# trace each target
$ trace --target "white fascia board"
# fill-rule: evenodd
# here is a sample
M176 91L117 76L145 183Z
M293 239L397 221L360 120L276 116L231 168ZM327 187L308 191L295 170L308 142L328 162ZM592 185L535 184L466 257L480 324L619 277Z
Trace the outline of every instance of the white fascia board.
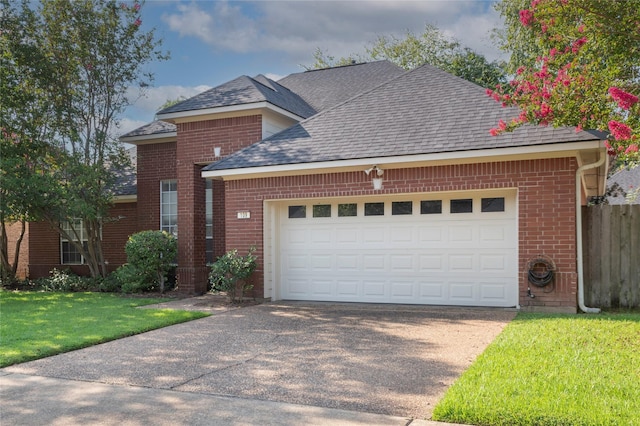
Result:
M175 141L177 138L177 132L167 132L165 133L159 133L147 135L124 137L119 138L119 141L136 145L140 145L154 143L161 143Z
M202 172L202 178L233 180L288 175L313 174L356 170L361 167L369 167L373 165L388 169L452 164L464 164L494 161L509 161L521 159L546 158L554 158L570 156L577 156L578 151L600 149L603 145L601 140L594 141L552 144L521 147L499 148L465 151L383 157L294 164L208 171Z
M228 106L193 110L162 114L158 114L157 118L164 121L174 122L185 121L192 121L198 117L205 115L230 114L228 113L243 112L253 110L268 109L298 121L305 119L266 101L262 101L260 102Z

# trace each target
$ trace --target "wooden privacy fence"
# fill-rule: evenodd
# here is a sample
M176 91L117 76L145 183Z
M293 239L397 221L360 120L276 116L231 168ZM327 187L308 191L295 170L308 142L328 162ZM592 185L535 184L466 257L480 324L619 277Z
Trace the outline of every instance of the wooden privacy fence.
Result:
M604 308L640 308L640 205L630 205L600 205L583 207L583 238L585 302L588 306Z

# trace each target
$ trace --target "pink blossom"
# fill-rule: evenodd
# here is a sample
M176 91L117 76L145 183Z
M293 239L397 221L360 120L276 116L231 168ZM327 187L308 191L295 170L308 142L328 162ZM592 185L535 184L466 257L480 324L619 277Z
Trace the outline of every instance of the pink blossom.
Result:
M579 39L574 41L572 45L572 51L573 53L577 53L583 45L587 43L587 38L585 37L583 37Z
M631 138L631 128L625 124L612 120L608 124L609 130L616 140L627 140Z
M490 132L491 136L496 136L500 133L498 129L494 128L492 128L491 130L490 128L489 134Z
M501 118L498 123L498 125L499 129L503 131L507 129L507 124Z
M534 17L534 15L532 11L527 9L524 9L519 12L520 21L523 25L528 27L532 24Z
M581 33L583 33L585 29L585 25L583 24L582 24L578 27L578 31Z
M138 17L134 23L135 26L140 26L142 22L140 18L139 19Z
M617 102L619 107L626 110L630 109L634 104L638 102L638 97L632 94L626 92L616 87L612 87L609 89L609 93L613 99Z
M136 12L140 10L140 6L141 7L139 3L135 3L133 7L134 11L136 11Z
M630 144L626 150L625 149L625 154L629 154L634 152L638 152L638 145L636 144Z

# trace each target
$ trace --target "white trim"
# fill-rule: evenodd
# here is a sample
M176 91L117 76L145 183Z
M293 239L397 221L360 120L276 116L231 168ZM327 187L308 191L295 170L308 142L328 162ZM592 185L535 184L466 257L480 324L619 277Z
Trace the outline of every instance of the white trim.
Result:
M177 139L177 131L175 132L171 132L157 133L148 135L144 135L124 137L120 137L119 140L122 142L138 145L153 143L161 143L170 142L173 140L160 141L166 139Z
M229 113L264 109L271 110L275 112L298 121L305 119L280 107L274 105L266 101L252 103L219 107L201 109L162 114L158 114L157 118L164 121L193 121L191 120L180 120L197 117L204 115L213 115L225 113Z
M578 151L598 149L602 148L602 140L553 144L521 147L499 148L426 154L408 155L347 160L342 160L255 167L221 170L206 171L202 172L202 178L220 178L224 180L232 180L273 176L327 173L329 168L332 172L356 170L361 167L377 165L383 169L388 168L402 168L420 166L426 163L430 166L452 163L461 164L494 161L508 161L531 158L556 158L568 156L577 156Z

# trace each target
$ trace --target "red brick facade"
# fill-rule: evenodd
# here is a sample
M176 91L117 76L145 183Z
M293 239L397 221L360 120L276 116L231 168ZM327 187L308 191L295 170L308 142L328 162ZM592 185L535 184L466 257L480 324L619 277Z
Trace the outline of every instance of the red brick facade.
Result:
M226 185L226 216L227 224L226 241L227 249L235 248L242 252L255 245L260 260L263 256L263 200L320 197L352 197L366 195L388 195L398 193L480 190L486 189L517 188L518 205L519 253L518 267L520 276L519 301L521 306L541 306L553 308L575 308L577 286L575 232L575 175L578 165L574 158L516 161L461 165L454 165L401 169L386 169L384 177L384 190L374 191L371 187L371 181L361 171L355 172L228 181ZM536 292L536 299L527 296L527 262L542 254L551 257L557 265L555 287L550 293ZM263 293L263 269L258 269L254 281L255 296L261 297ZM251 219L240 221L236 220L236 211L251 210Z
M325 197L346 197L408 193L479 190L507 188L517 188L519 247L519 302L521 306L541 306L553 308L575 308L577 283L575 233L575 174L578 166L575 157L397 169L385 169L383 191L373 191L370 179L362 171L213 182L213 200L214 258L231 249L246 251L251 246L256 246L260 267L255 276L254 295L261 298L264 293L262 262L264 250L263 231L263 204L265 200ZM223 157L260 140L262 136L262 117L258 115L177 124L177 142L139 144L137 154L138 174L137 203L116 204L112 215L121 219L105 225L103 236L106 257L112 270L126 261L123 248L128 236L136 231L160 228L160 181L178 179L178 283L180 291L188 293L201 293L207 290L207 272L205 254L205 182L201 175L202 166L214 161L214 147L220 147ZM60 242L58 234L43 223L31 223L23 255L29 258L28 275L32 278L46 275L54 267L60 267ZM551 292L536 291L536 299L527 296L527 262L540 255L547 255L555 261L557 268L555 286ZM251 219L238 221L237 211L251 211ZM85 266L72 266L73 271L87 273Z
M203 293L207 290L208 269L206 265L206 254L205 182L201 175L201 166L215 161L214 148L221 147L222 157L254 143L262 139L262 117L258 115L183 123L177 124L178 136L175 168L177 172L178 186L178 265L177 272L180 291L191 293ZM222 213L224 209L224 193L222 183L217 183L213 186L214 212L214 241L214 258L224 253L224 238L218 237L225 234L224 221Z
M54 268L61 269L69 269L78 275L89 275L87 265L61 265L61 248L60 237L57 231L44 222L30 222L28 226L28 235L26 235L21 248L21 259L18 270L18 277L33 279L48 276L50 271ZM135 202L115 204L110 213L111 220L104 224L102 234L105 259L108 263L108 270L112 271L126 262L126 256L124 252L124 247L129 236L137 231L137 206Z

